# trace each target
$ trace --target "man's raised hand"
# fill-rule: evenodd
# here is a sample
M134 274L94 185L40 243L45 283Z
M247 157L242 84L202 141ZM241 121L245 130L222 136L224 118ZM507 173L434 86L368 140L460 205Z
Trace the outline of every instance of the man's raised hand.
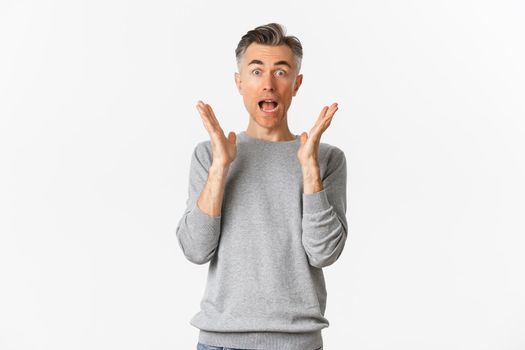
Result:
M212 149L212 164L224 167L229 166L236 156L236 134L233 132L229 132L227 139L210 105L199 100L196 106L199 112L204 125L209 133Z
M300 140L301 144L297 153L297 157L300 163L303 168L312 167L318 167L318 150L322 133L327 129L331 122L333 116L338 109L337 103L333 103L330 107L324 106L315 124L310 131L309 135L305 132L301 133Z

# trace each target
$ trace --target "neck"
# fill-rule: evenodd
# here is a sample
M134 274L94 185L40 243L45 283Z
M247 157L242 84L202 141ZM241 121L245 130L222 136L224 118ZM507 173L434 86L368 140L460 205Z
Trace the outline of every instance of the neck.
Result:
M290 132L288 128L281 130L259 129L252 129L248 127L245 132L250 137L262 140L269 141L290 141L295 140L296 136Z
M252 120L251 119L245 131L246 135L257 139L269 141L290 141L295 140L296 136L289 129L285 118L284 122L279 125L271 127L264 127L257 123Z

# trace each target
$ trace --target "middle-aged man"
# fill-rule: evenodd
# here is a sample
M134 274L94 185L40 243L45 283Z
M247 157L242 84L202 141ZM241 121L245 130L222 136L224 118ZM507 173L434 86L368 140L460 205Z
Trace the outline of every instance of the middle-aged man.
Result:
M201 309L189 323L200 329L197 350L218 349L314 350L323 348L322 329L330 325L324 316L327 298L323 268L334 263L342 253L347 238L346 203L346 160L344 152L335 146L319 141L338 108L336 103L324 107L309 133L293 134L289 131L287 111L303 80L303 75L299 74L302 56L302 45L295 36L285 36L283 27L274 22L248 31L239 41L236 52L239 73L235 73L235 82L249 116L248 128L237 135L232 131L226 137L210 105L198 100L197 109L211 139L197 144L191 158L187 207L175 230L179 244L186 258L197 265L210 262L206 288L200 305Z

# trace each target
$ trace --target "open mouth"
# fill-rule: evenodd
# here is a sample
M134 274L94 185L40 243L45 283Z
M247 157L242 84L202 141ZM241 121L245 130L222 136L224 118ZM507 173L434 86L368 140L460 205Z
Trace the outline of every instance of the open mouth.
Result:
M266 99L259 101L258 105L259 105L260 110L267 113L271 113L276 111L278 107L279 103L277 101L270 99Z

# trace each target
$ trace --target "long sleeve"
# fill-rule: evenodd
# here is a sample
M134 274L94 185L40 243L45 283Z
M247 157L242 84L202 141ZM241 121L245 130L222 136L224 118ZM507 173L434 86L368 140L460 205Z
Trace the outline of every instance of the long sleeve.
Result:
M348 226L346 218L346 183L347 177L346 158L343 151L334 147L330 152L326 170L322 180L323 190L310 194L303 193L302 242L308 258L310 265L320 268L328 266L334 263L342 253L348 234Z
M179 231L180 241L190 257L196 261L205 261L213 254L209 264L206 286L198 311L189 322L199 329L199 342L206 344L219 344L227 348L244 349L272 349L305 350L318 349L323 346L321 330L330 325L325 315L328 295L322 267L334 263L341 253L346 239L345 203L346 167L344 155L337 146L324 143L319 144L319 175L324 186L321 192L304 195L304 181L297 154L301 144L299 135L292 141L271 141L254 138L243 132L237 134L237 154L228 171L221 212L219 244L215 246L219 231L199 232L184 225ZM200 191L206 176L205 170L211 153L208 143L205 148L197 152L194 160L198 176L192 178L195 195ZM193 207L194 199L189 200L188 207Z
M196 146L192 155L190 166L188 194L185 211L176 228L176 235L180 246L186 258L191 262L198 264L203 264L211 260L218 244L221 228L221 215L214 217L209 215L201 210L197 205L197 201L204 187L208 177L208 171L211 161L211 153L203 141Z

